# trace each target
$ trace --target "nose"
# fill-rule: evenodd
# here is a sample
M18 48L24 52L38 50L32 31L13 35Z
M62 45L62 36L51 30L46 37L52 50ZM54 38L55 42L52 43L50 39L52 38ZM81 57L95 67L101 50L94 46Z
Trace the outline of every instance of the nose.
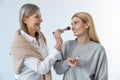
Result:
M39 22L42 22L44 20L41 18L39 18Z
M72 24L71 22L71 28L75 27L74 26L73 22Z
M71 25L71 29L74 29L74 25Z
M75 26L77 25L72 25L71 28L73 32L77 27Z

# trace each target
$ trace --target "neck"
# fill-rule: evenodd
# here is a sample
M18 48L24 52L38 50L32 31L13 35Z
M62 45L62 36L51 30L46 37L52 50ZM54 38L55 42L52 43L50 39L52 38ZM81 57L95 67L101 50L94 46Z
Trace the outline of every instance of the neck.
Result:
M33 37L36 38L35 33L35 31L29 31L29 33L28 34Z
M37 37L36 36L34 30L33 32L29 32L29 35L35 38L36 38L37 43L38 41L39 46L40 44Z
M83 44L84 44L90 41L90 40L87 34L80 36L77 37L77 42Z

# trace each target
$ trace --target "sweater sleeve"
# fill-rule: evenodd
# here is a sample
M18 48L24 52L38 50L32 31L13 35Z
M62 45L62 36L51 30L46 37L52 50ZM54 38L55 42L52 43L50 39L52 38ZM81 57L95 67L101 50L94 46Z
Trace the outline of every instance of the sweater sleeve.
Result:
M53 67L56 73L60 75L64 74L69 68L70 67L67 62L66 55L65 57L67 48L66 45L66 44L65 42L62 46L61 50L61 54L62 58L61 60L57 60L54 65Z
M108 80L108 65L106 53L104 48L102 48L102 50L100 52L97 64L96 72L95 76L95 80Z
M56 61L54 65L54 68L57 74L61 75L65 73L69 68L70 67L67 63L65 59L64 61Z

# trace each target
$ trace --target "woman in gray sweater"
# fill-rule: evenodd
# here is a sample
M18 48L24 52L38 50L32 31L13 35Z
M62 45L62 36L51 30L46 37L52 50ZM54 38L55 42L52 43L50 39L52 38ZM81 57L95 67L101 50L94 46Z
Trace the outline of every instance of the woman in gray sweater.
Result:
M76 38L75 40L70 40L65 42L62 47L61 52L62 58L61 60L57 60L55 64L54 63L54 68L57 74L62 75L60 74L64 74L63 79L64 80L108 80L108 64L105 50L103 46L100 43L97 36L92 18L90 14L85 12L79 12L73 15L71 24L73 33Z

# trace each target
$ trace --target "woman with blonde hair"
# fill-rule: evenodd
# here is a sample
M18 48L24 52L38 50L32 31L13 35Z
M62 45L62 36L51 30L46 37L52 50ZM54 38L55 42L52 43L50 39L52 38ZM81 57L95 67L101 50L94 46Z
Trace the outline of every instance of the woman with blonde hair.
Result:
M54 68L57 74L62 75L60 74L64 74L63 79L64 80L108 80L108 64L105 50L103 46L101 45L97 35L95 31L94 23L92 18L90 14L86 12L77 12L79 13L75 13L72 17L72 21L71 24L73 33L76 38L75 40L70 40L65 42L62 46L61 51L62 59L56 61L54 65Z
M57 30L54 32L54 36L56 40L56 44L55 44L53 52L50 55L48 49L45 37L41 31L40 32L41 27L40 25L43 20L42 19L39 7L37 5L28 3L22 6L20 10L20 18L19 16L20 24L20 28L16 31L15 38L14 37L10 53L12 55L13 59L13 66L15 75L15 79L13 80L52 80L51 75L50 69L57 59L61 56L59 51L60 51L62 43L62 40L60 36L61 34L61 30Z

